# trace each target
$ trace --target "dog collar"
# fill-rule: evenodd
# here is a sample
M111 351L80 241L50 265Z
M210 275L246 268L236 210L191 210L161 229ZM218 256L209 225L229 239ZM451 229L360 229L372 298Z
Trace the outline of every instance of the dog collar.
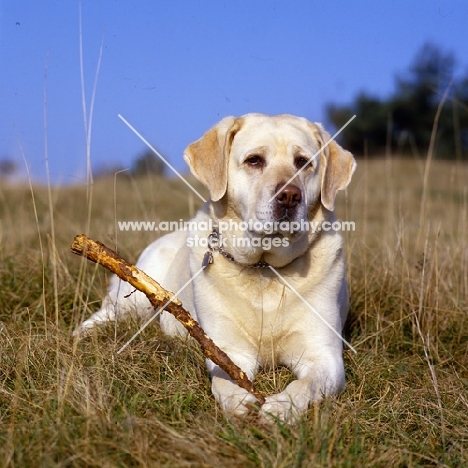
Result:
M257 269L260 268L268 268L270 265L266 262L261 261L253 264L246 264L236 261L232 254L225 251L221 244L220 240L220 236L217 228L213 228L212 233L208 237L208 247L209 249L204 255L202 263L202 268L204 269L214 261L213 256L213 252L217 251L224 257L231 262L239 265L244 267Z

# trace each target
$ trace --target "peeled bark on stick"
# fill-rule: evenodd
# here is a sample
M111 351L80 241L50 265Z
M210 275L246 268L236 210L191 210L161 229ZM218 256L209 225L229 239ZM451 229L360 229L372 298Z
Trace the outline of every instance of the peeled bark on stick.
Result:
M229 357L225 352L218 348L212 340L206 335L201 327L183 307L180 301L170 292L161 287L156 281L122 258L114 251L102 244L89 238L82 234L76 236L71 246L72 252L88 259L103 266L146 295L153 307L158 308L170 301L165 307L166 311L171 313L187 330L190 335L200 344L205 356L211 360L227 373L233 381L256 397L261 406L265 401L264 396L256 390L252 383L245 374Z

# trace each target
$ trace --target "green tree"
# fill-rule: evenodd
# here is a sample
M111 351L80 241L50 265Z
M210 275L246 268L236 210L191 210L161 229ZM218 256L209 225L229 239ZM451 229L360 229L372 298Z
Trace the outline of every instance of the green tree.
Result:
M17 164L16 163L13 159L7 158L5 158L0 160L0 177L4 177L6 178L12 176L17 172L18 168Z
M434 120L439 102L448 88L448 97L439 119L436 143L436 154L445 157L463 157L468 148L468 77L458 81L454 79L455 60L452 54L443 52L434 44L425 44L417 54L406 75L396 77L396 90L388 100L383 100L360 93L350 106L338 106L333 104L327 105L327 118L339 129L352 115L357 114L356 120L343 131L341 141L349 149L358 154L378 155L389 149L403 152L411 150L423 154L428 148Z
M341 139L346 148L356 153L361 154L368 151L377 152L381 152L385 149L387 130L387 125L389 110L389 105L377 98L364 93L360 93L352 106L337 106L331 103L327 108L327 114L328 118L337 128L341 128L353 115L359 116L343 131Z
M166 164L158 157L153 152L148 150L143 154L135 160L131 168L131 174L135 176L148 175L148 174L162 176L165 174Z

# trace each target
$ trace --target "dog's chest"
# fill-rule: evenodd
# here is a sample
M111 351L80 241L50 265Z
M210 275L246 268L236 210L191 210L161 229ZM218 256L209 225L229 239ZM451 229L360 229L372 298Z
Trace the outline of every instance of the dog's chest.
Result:
M297 300L297 296L270 270L262 270L245 269L231 277L224 277L213 279L213 286L218 291L222 291L222 307L218 308L216 320L227 320L243 335L256 342L276 342L290 333L299 313Z

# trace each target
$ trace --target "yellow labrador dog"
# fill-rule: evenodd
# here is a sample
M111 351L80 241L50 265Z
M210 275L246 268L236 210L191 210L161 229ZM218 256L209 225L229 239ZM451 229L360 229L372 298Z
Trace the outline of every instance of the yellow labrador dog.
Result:
M248 114L239 118L227 117L187 148L184 157L194 175L209 189L210 199L190 223L190 229L175 231L155 241L142 253L137 266L161 283L168 291L179 292L178 297L217 345L252 379L261 366L287 365L297 377L283 392L268 397L261 410L263 417L273 416L288 421L296 419L313 402L342 390L345 384L341 333L348 310L348 293L345 278L345 265L340 232L328 229L335 220L333 212L337 192L347 187L356 166L353 156L333 141L320 125L292 115L269 116L261 114ZM144 317L154 313L146 297L115 277L101 309L80 325L79 332L132 311ZM207 359L214 396L227 415L243 416L256 401L255 397L239 387L217 366ZM185 335L186 331L169 313L163 312L160 317L161 328L169 335Z

